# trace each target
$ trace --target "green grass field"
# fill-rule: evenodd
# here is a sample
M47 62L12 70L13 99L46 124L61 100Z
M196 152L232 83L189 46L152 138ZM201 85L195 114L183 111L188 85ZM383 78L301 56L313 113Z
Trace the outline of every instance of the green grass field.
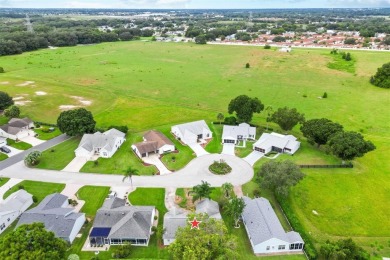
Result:
M80 212L86 213L87 217L94 216L99 208L101 207L103 203L109 192L110 188L108 187L87 186L83 186L77 193L77 197L80 199L85 201L85 203L82 208Z
M259 47L235 46L221 46L150 42L121 42L51 50L44 50L0 58L0 62L7 72L2 75L2 89L14 96L28 95L32 102L21 108L23 113L38 121L55 122L59 114L61 105L82 106L76 96L92 102L88 109L92 111L99 126L105 127L113 124L129 126L131 134L170 125L201 119L214 122L218 113L223 112L227 116L227 105L232 98L244 94L259 98L266 106L270 105L275 109L283 106L296 107L307 119L325 117L342 124L346 130L360 132L377 146L376 150L356 160L354 169L326 170L305 170L307 177L292 192L289 201L303 225L312 235L317 244L328 238L351 237L367 248L376 241L383 244L390 239L390 224L388 216L390 209L390 183L389 179L390 165L390 131L388 109L390 91L369 85L369 79L383 63L390 59L390 53L384 52L350 51L354 60L353 73L342 71L341 65L331 68L327 67L335 60L329 54L330 50L294 49L292 53L269 51ZM278 159L289 159L304 163L326 162L339 163L337 159L307 144L296 126L291 132L303 141L302 148L294 157L283 156ZM265 114L254 116L253 123L266 126ZM34 86L16 86L26 81L35 81ZM390 255L390 248L386 246L379 254ZM47 96L36 96L35 91L47 91ZM328 99L319 99L325 91L328 95ZM212 145L206 149L219 150L217 145ZM251 65L250 69L243 68L248 61ZM312 210L319 212L318 217L311 214ZM279 127L270 124L277 132Z
M7 145L8 145L14 148L21 150L26 150L32 147L32 145L21 141L17 142L15 142L15 141L11 139L7 139Z
M34 133L35 131L38 135L38 137L36 138L43 140L48 140L60 135L61 134L60 130L56 127L54 131L52 132L46 133L41 130L43 129L34 129Z
M8 157L6 154L2 153L0 153L0 161L7 159Z
M9 181L9 178L7 178L1 177L0 180L0 187L4 185L5 183Z

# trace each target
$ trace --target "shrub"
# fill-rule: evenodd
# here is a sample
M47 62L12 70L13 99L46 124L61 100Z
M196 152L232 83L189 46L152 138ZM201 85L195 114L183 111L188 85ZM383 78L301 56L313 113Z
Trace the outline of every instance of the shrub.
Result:
M327 92L324 92L322 98L327 98L328 97Z
M117 246L113 251L112 257L116 259L125 259L129 257L131 253L132 246L130 244L126 244L128 245Z
M379 67L375 75L371 77L370 82L372 84L378 87L385 88L390 88L390 62L385 64L380 68Z
M224 124L231 125L236 125L237 123L237 119L233 116L229 116L231 117L226 117L224 120Z
M99 163L97 159L96 161L95 159L94 164L95 167L99 165Z
M233 170L232 169L225 161L221 160L218 162L219 161L214 161L214 163L209 166L209 170L213 173L219 175L224 175L229 173Z
M271 49L271 46L267 44L267 45L264 46L264 49Z
M72 254L68 256L68 260L78 260L81 258L76 254Z
M33 202L36 203L38 202L38 198L34 195L32 197Z
M0 73L5 73L5 71L3 67L0 67Z
M22 185L18 185L18 189L20 190L24 189L24 186Z
M261 194L260 190L259 189L255 189L253 192L253 195L257 198L259 198Z
M152 232L156 232L157 231L157 227L156 226L152 226L151 230Z
M154 220L157 220L159 218L156 216L154 216Z
M114 128L126 134L128 131L128 126L125 125L121 126L117 126L113 125L107 128L109 129L109 130L113 128Z
M35 125L35 128L40 128L42 126L38 123L33 124Z
M24 159L25 165L29 167L32 167L38 165L40 161L42 154L41 152L37 151L31 151Z
M248 68L250 68L250 64L248 63L246 63L245 67Z

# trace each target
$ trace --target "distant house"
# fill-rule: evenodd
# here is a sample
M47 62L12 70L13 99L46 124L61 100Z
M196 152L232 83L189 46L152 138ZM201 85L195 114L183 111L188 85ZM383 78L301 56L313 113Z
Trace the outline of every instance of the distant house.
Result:
M155 213L155 206L127 206L125 200L116 197L114 198L106 199L102 207L98 210L94 220L93 227L89 237L90 245L118 245L128 243L133 245L146 246L149 244Z
M75 155L77 156L90 158L95 155L100 157L107 158L111 158L119 148L125 141L125 134L115 129L111 129L103 133L97 132L93 134L84 134L80 142L78 147L75 151Z
M199 120L201 121L197 121L178 125L172 126L171 131L175 136L176 138L186 144L193 144L198 142L202 142L203 140L212 138L212 133L208 126L204 120Z
M264 154L266 154L272 151L274 151L280 153L284 153L293 154L298 150L300 146L300 142L295 137L291 135L284 135L276 133L270 133L272 134L265 133L263 134L262 134L259 140L253 145L253 149L260 152Z
M145 133L143 137L144 141L133 145L132 146L133 151L140 157L148 157L150 153L151 154L162 154L175 151L175 147L172 141L168 139L165 135L158 131L153 130L146 133Z
M36 134L30 129L34 128L34 124L32 120L26 117L22 119L18 118L12 118L7 124L0 126L0 137L3 137L8 138L14 140L19 140L26 137L30 135L33 136Z
M236 126L224 125L223 130L222 139L222 143L231 143L236 145L241 141L251 140L255 140L256 138L256 127L252 127L248 124L247 123L243 123Z
M292 51L291 47L282 47L282 48L278 50L281 52L287 52L288 53Z
M28 209L33 203L32 195L24 190L22 189L13 193L7 197L4 201L0 203L0 234L19 217L22 213Z
M246 206L245 207L242 215L242 219L244 224L251 244L253 249L254 253L259 255L270 254L274 255L277 254L281 254L302 253L304 242L299 233L292 231L286 233L283 228L272 207L268 200L264 198L251 199L247 197L243 197Z
M17 227L24 224L31 224L35 222L39 222L44 224L46 230L53 232L55 236L63 239L71 243L72 243L78 233L85 222L85 213L76 213L73 208L69 205L68 201L68 197L58 193L53 194L49 195L36 207L27 211L22 214L18 223Z
M176 237L176 231L177 231L179 227L184 227L189 224L188 223L187 218L187 213L182 211L178 209L174 209L174 210L167 212L164 216L164 221L163 225L164 231L163 238L164 246L165 246L169 245L175 241Z
M203 199L203 200L196 204L196 213L201 213L206 214L211 218L218 219L222 219L219 209L219 207L218 203L210 199Z
M7 139L3 137L0 137L0 147L7 145Z

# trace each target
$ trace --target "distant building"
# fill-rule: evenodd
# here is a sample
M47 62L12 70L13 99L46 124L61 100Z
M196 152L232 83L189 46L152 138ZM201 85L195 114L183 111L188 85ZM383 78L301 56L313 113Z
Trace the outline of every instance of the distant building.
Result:
M241 141L251 140L255 140L256 138L256 127L252 127L248 124L247 123L243 123L236 126L224 125L223 130L222 139L222 143L231 143L237 145Z
M300 146L300 142L295 137L291 135L284 135L276 133L267 134L269 133L264 133L257 142L253 145L253 149L264 154L266 154L272 151L274 151L278 153L284 153L293 154L298 150Z
M167 212L164 216L164 222L163 226L164 230L163 238L164 246L165 246L169 245L175 241L176 237L176 233L179 227L184 227L189 224L188 223L187 217L187 213L175 208L174 210Z
M32 195L24 190L22 189L13 193L7 197L4 201L0 203L0 234L10 225L25 211L30 207L33 203Z
M33 136L36 134L30 129L34 128L34 124L32 120L26 117L22 119L18 118L12 118L7 124L0 126L0 137L8 138L14 140L19 140L28 136Z
M218 203L217 202L210 199L203 199L203 200L197 203L195 212L199 214L199 213L206 214L211 218L218 219L222 219L220 212Z
M133 151L141 158L144 157L148 157L150 153L151 154L162 154L175 151L175 147L172 141L167 138L164 134L158 131L153 130L145 133L143 137L144 141L133 145L132 146Z
M212 138L212 133L208 126L204 120L199 120L201 121L197 121L178 125L172 126L171 131L176 137L179 140L186 144L192 144L204 141L205 139L209 139Z
M78 233L85 222L85 214L75 212L74 208L69 205L68 197L58 193L53 193L55 194L48 195L38 206L27 211L22 214L18 223L17 222L17 227L24 224L31 224L35 222L43 223L46 229L47 230L53 232L55 236L63 239L71 243L72 243Z
M268 254L273 255L280 254L303 253L304 242L299 233L293 231L289 232L285 232L271 205L267 199L261 198L251 199L247 197L243 197L245 203L245 207L242 215L242 219L250 241L254 253L258 255L264 255Z

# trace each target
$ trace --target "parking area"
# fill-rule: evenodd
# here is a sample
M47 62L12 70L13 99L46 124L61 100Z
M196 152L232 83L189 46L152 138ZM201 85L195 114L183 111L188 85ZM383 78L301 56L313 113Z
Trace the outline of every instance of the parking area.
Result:
M36 146L45 142L45 141L39 139L31 135L21 139L21 141L25 142L26 143L33 145L31 146Z
M171 171L166 168L166 167L161 161L158 154L152 154L147 157L142 158L145 163L152 164L156 166L160 173L160 175L163 175L171 173Z
M246 161L252 166L260 159L264 156L264 154L260 152L256 151L254 151L250 153L247 157L243 158Z
M61 171L70 172L79 172L81 169L85 164L88 160L86 157L77 156Z
M201 146L201 145L197 143L192 143L194 144L188 144L188 145L195 153L197 157L204 155L210 154Z
M235 155L235 146L234 144L226 143L222 145L224 146L223 147L222 154L233 155Z

